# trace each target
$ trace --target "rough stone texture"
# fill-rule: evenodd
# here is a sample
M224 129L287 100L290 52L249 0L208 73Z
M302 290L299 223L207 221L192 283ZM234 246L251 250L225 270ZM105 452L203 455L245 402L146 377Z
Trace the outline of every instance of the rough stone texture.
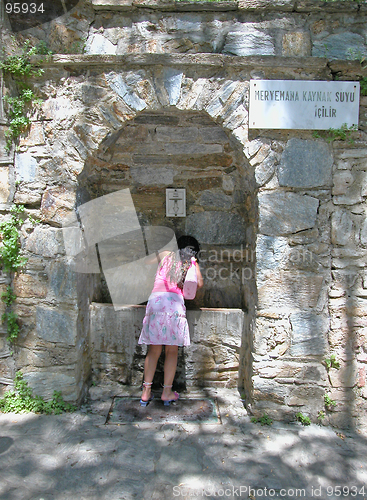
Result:
M309 141L304 141L294 138L289 141L285 150L282 155L280 164L278 170L278 177L280 186L299 188L321 187L330 186L333 160L329 146L323 142Z
M76 326L76 314L69 310L66 311L56 310L39 306L36 312L36 326L39 336L48 342L59 343L71 346L75 346L77 333Z
M312 50L312 56L317 57L327 57L331 59L347 59L351 58L364 57L367 53L364 37L355 33L345 32L347 33L334 34L327 36L320 41L315 41Z
M344 210L336 210L332 215L332 220L331 235L332 243L339 245L346 245L350 240L352 235L353 227L353 222L348 212Z
M322 356L326 350L326 334L329 329L329 321L327 316L323 316L310 312L302 312L298 313L294 313L290 315L290 321L292 328L292 333L290 355L304 357L302 356L315 355Z
M179 360L178 372L176 378L179 384L182 378L186 386L202 386L213 385L225 387L235 387L238 379L239 354L244 323L244 314L242 310L220 309L202 309L198 311L187 311L187 317L190 331L191 345L185 349L185 356ZM92 303L91 311L92 370L96 379L107 379L127 383L136 384L140 382L143 368L141 362L138 370L139 351L146 349L142 345L137 352L137 344L145 311L145 306L127 307L115 312L111 305Z
M17 153L15 156L15 168L17 179L26 182L31 182L35 180L36 174L37 162L35 158L29 153Z
M3 166L4 167L0 167L0 204L4 204L8 203L11 195L10 169L11 168L7 167Z
M54 390L58 391L62 391L63 396L65 401L76 401L79 396L78 389L75 378L70 374L63 373L45 370L39 371L30 371L24 373L24 378L32 389L34 393L41 396L46 400L52 399Z
M287 56L299 57L300 56L311 56L311 42L310 35L305 32L300 31L298 32L286 33L283 38L282 45L282 55Z
M100 323L93 336L97 351L91 350L90 301L111 301L106 284L100 275L75 274L65 254L61 226L80 204L129 187L140 224L171 227L179 234L194 232L205 250L218 253L201 263L206 285L188 307L192 330L201 338L190 350L190 380L200 383L201 372L210 383L239 385L253 411L291 419L300 407L316 418L326 389L335 391L339 407L328 421L347 422L347 411L356 416L365 406L366 323L366 198L367 194L366 143L366 97L360 100L360 127L351 137L355 142L315 140L309 131L248 130L249 82L252 78L298 80L360 80L367 72L359 61L366 52L365 29L366 10L354 2L244 0L238 3L210 3L143 1L109 3L95 0L93 4L80 2L75 11L52 23L16 35L20 47L29 34L34 44L43 39L56 54L43 64L44 75L34 83L44 100L14 156L4 152L5 123L0 126L0 150L3 221L12 199L25 204L28 213L42 221L34 230L28 222L21 229L22 249L30 259L24 272L14 280L18 296L15 306L21 329L18 349L12 357L0 326L1 385L9 384L17 368L31 374L39 390L49 394L63 383L71 399L81 400L90 374L121 381L141 381L144 352L135 344L142 318L129 310L123 320ZM165 213L165 187L186 188L187 218L166 218ZM238 321L222 310L220 322L197 313L216 306L247 311ZM340 359L343 370L327 378L322 358L333 353ZM86 55L71 47L86 37ZM117 335L123 329L131 335L124 344ZM13 91L12 83L5 79L5 92ZM6 32L3 39L9 52L10 37ZM185 366L185 354L180 352L180 366ZM183 370L177 372L183 384L186 376ZM347 389L351 399L342 398ZM2 287L10 281L4 276Z
M261 55L274 55L275 53L274 45L270 37L263 32L253 29L244 33L240 32L229 32L226 37L223 53L240 56Z
M259 223L259 233L267 235L283 235L297 232L314 227L316 221L317 211L319 204L319 200L310 196L278 191L280 192L264 192L259 194L259 210L260 214Z
M69 191L62 186L45 190L42 197L41 210L42 218L44 222L58 224L62 227L63 221L67 220L68 215L73 212L76 197L73 191Z
M211 211L209 212L201 212L187 216L186 227L187 234L191 234L198 239L204 244L218 245L225 244L231 245L241 243L246 243L246 228L240 216L232 213Z
M299 271L280 271L263 280L259 285L258 290L258 305L259 309L270 310L274 312L284 313L290 309L290 304L292 304L292 310L312 308L316 307L322 290L323 276Z
M62 229L56 229L48 227L37 226L28 238L26 244L26 250L37 255L41 255L45 257L56 257L56 256L64 253L64 247L62 233Z

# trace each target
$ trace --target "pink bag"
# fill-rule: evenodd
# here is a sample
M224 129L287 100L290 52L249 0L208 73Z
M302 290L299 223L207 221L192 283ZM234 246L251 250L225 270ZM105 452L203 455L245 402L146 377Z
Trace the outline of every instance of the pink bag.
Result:
M195 262L196 262L195 258L191 258L191 264L187 272L186 277L184 282L183 291L184 298L190 300L194 299L196 294L197 288L197 278L196 267Z

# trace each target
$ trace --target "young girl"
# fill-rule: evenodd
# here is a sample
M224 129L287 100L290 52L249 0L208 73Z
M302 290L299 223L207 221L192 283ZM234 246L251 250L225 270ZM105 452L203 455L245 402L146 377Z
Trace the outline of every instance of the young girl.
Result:
M151 393L151 387L158 360L162 351L162 346L165 345L164 378L164 384L161 398L165 405L178 400L179 394L171 390L177 366L178 346L190 346L190 339L183 293L183 286L188 268L192 265L196 265L198 288L203 286L203 280L197 260L197 256L200 250L199 244L195 238L190 236L182 236L177 242L179 250L175 252L162 252L159 256L160 261L156 275L154 286L147 305L141 334L138 343L149 345L144 367L144 377L143 390L140 402L141 406L146 406L152 398Z

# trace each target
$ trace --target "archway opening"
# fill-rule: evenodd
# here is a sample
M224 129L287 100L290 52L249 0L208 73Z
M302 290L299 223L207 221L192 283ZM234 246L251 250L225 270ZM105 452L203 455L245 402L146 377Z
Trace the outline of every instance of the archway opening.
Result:
M256 186L252 169L243 153L243 148L234 137L203 112L187 112L171 110L142 112L117 131L112 131L101 144L97 153L87 159L84 169L79 177L78 204L128 188L141 226L165 226L171 228L178 237L183 234L190 234L196 237L201 246L200 263L205 284L194 300L186 302L188 313L192 310L193 322L198 321L195 311L216 310L219 315L229 310L240 310L244 316L243 320L230 327L231 334L227 332L228 317L208 326L209 334L190 362L200 365L197 374L214 383L243 387L247 382L242 380L249 371L248 367L252 342L249 325L254 314L256 297L255 262L255 248L257 219ZM132 383L142 374L143 351L135 344L128 375L121 376L121 370L113 366L118 360L99 356L99 362L94 364L94 370L97 375ZM184 188L186 192L186 217L166 217L166 188ZM93 301L100 303L112 304L108 289L102 273ZM181 349L176 382L180 388L187 385L186 358ZM221 376L207 376L213 363L220 366ZM126 353L121 353L121 367L126 359ZM209 351L213 362L206 359ZM162 370L158 369L158 380Z

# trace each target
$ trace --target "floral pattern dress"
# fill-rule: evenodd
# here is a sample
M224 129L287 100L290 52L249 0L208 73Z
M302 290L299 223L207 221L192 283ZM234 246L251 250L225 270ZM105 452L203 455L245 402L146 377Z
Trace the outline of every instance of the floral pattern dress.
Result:
M155 285L147 303L145 316L143 320L143 325L138 344L190 346L190 338L188 324L186 317L186 309L182 292L177 286L170 283L168 287L166 275L167 269L163 258L162 264L158 268ZM155 291L161 288L164 281L165 287L169 291Z

